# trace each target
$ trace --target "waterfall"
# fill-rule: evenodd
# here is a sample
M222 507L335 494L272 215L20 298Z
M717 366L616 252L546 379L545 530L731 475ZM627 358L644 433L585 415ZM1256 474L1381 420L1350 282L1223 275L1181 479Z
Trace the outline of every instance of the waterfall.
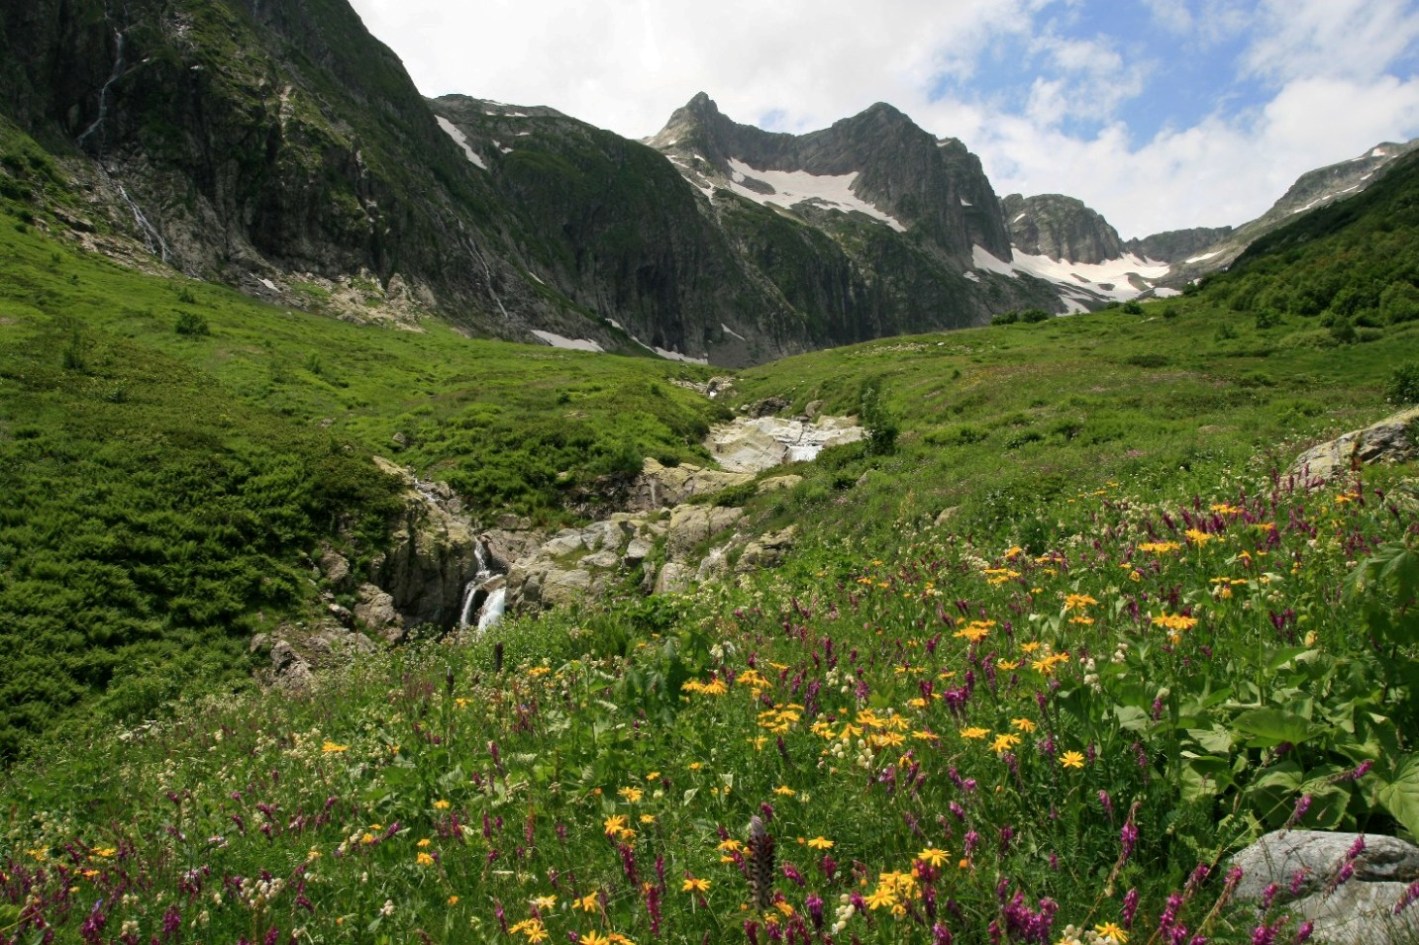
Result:
M484 604L481 615L478 620L477 629L480 634L496 624L504 614L505 604L505 589L501 587L491 593Z
M458 625L460 629L468 627L473 617L473 610L480 584L476 577L469 581L465 587Z
M169 249L159 230L151 223L123 186L115 181L114 186L133 214L135 221L143 235L144 242L149 250L160 257L161 261L165 264L169 262Z
M488 585L502 579L503 575L494 573L489 565L482 540L474 544L475 559L477 564L476 572L465 587L459 621L459 630L474 627L481 634L500 620L505 610L505 590L501 586L488 591Z
M121 78L124 71L125 35L122 30L115 29L116 54L113 69L110 76L101 89L99 94L98 113L94 121L76 140L81 147L88 138L100 130L107 116L109 91L114 84ZM101 139L100 144L100 154L103 149Z

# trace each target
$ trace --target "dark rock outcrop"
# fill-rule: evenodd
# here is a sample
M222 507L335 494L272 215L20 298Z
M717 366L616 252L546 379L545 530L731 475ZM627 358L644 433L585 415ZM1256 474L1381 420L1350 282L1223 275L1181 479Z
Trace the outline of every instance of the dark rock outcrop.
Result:
M1026 197L1013 193L1003 200L1003 209L1013 245L1023 253L1078 263L1094 264L1124 256L1126 250L1115 229L1098 213L1076 198L1053 194Z

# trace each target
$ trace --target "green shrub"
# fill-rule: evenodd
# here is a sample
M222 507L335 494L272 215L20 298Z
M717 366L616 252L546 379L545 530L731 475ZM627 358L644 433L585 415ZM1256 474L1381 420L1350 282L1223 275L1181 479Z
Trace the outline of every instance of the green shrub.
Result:
M1410 362L1394 370L1389 377L1385 388L1386 398L1390 403L1403 406L1419 403L1419 362Z
M199 314L191 312L180 312L175 323L175 330L177 334L185 336L205 336L210 335L210 326L206 318Z
M899 422L889 408L884 404L879 383L875 381L865 383L860 396L859 417L868 435L868 453L875 455L886 455L894 451L899 431Z

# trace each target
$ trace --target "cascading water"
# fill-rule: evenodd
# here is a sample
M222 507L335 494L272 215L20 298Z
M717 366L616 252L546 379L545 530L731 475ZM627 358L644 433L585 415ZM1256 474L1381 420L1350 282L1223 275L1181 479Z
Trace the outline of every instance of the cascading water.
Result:
M134 219L143 234L145 244L151 252L156 253L165 264L169 262L169 249L160 232L148 219L137 204L129 195L123 185L115 183L117 191L133 213Z
M459 621L459 629L475 627L480 634L496 624L502 617L505 607L505 589L501 586L489 590L488 585L501 580L503 575L494 573L489 565L482 541L474 544L477 571L465 587Z
M480 634L485 632L502 618L505 608L505 588L500 587L489 594L478 621L477 629Z
M100 131L107 117L109 92L112 86L122 77L125 67L125 34L121 29L114 29L116 52L114 65L110 76L100 90L97 116L93 122L77 139L77 143L82 147L87 139ZM103 141L100 137L99 146L100 155L103 150Z

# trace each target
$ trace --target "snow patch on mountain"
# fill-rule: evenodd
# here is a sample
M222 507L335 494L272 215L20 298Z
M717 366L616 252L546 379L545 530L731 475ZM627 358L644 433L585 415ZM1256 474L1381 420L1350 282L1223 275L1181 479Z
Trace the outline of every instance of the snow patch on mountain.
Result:
M1059 287L1061 300L1070 312L1085 311L1089 302L1131 300L1153 286L1151 282L1168 273L1169 265L1129 254L1095 264L1079 263L1015 251L1013 262L1003 261L978 244L973 249L973 267L978 270L992 272L1012 278L1025 274L1053 283Z
M442 116L436 116L436 120L439 126L463 151L469 162L486 171L488 167L481 157L473 150L465 134L450 121Z
M734 193L760 204L771 204L790 209L799 203L808 202L848 212L859 211L899 232L904 232L906 227L894 217L856 195L851 188L858 176L857 172L844 175L816 175L803 171L782 171L758 170L737 159L731 159L729 163L731 174L729 186ZM747 179L768 187L769 193L761 192L764 187L755 188L744 185Z
M532 330L532 334L547 344L557 349L582 351L598 353L604 353L604 349L597 342L586 339L572 339L549 332L540 330Z

